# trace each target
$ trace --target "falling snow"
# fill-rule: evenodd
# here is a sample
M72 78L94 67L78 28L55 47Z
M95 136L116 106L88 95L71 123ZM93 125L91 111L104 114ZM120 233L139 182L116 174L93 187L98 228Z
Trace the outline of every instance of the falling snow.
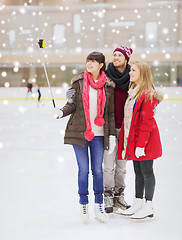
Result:
M22 2L22 6L13 7L0 2L0 78L2 82L0 90L0 107L1 111L0 126L0 187L1 191L0 218L0 239L12 240L57 240L61 238L70 240L76 237L89 239L114 239L119 237L124 240L132 239L141 240L164 240L168 239L181 240L181 194L179 188L182 179L181 175L182 167L180 141L182 134L182 119L181 110L182 89L177 87L165 87L167 82L174 86L182 84L176 78L169 80L171 75L178 72L174 60L175 53L182 52L182 37L180 17L181 11L177 1L166 1L162 3L148 2L137 4L126 3L126 15L119 3L103 4L104 1L94 0L87 4L77 5L76 9L69 1L63 1L63 6L44 6L44 0L40 6L35 7L32 0ZM157 57L153 57L150 63L153 68L155 81L164 95L164 100L157 108L156 117L161 135L163 147L163 155L161 159L157 160L154 167L157 180L154 206L156 214L156 221L136 224L115 214L111 215L107 224L98 224L93 215L93 202L90 200L90 215L92 220L88 226L84 226L80 223L77 193L77 168L72 147L63 145L65 129L68 117L58 121L53 118L55 113L50 98L50 90L41 87L43 101L39 105L37 101L37 90L36 85L38 81L37 75L32 74L31 79L34 84L33 94L26 99L27 88L13 88L11 76L26 86L26 79L21 74L24 67L31 68L35 66L43 67L41 58L37 43L40 38L46 39L46 47L41 51L46 67L52 64L51 56L55 56L60 61L59 72L64 75L70 66L64 62L65 54L86 54L94 49L110 54L117 45L122 43L133 48L139 59L147 61L156 53L161 53ZM127 202L132 203L134 188L134 179L132 166L129 162L126 179L127 185L125 194ZM65 93L69 86L67 82L63 81L58 88L53 88L53 94L56 100L56 106L62 107L64 103ZM51 26L62 23L61 31L68 34L55 34ZM73 12L79 15L75 27L73 19L68 17ZM80 70L79 66L75 66L70 70L73 75L78 74ZM50 77L53 82L59 77L57 73L51 72ZM146 22L154 23L144 30ZM169 72L166 67L166 63L171 64ZM20 56L24 56L26 60L22 63ZM143 24L143 28L139 28L140 24ZM11 54L13 61L9 60ZM17 40L23 38L23 42ZM12 72L8 68L12 68Z

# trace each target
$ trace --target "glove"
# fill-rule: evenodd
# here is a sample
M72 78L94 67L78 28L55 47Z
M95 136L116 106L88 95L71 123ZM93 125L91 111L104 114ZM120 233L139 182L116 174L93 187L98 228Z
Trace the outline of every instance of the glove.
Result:
M142 156L145 156L145 153L144 148L136 147L135 152L135 156L138 158Z
M110 135L109 138L109 149L108 154L111 154L113 152L116 145L116 137L112 135Z
M72 88L69 88L66 92L66 98L69 100L71 100L73 97L75 93L75 89L71 87Z
M54 117L57 119L62 118L63 114L63 111L57 107L55 108L54 109Z

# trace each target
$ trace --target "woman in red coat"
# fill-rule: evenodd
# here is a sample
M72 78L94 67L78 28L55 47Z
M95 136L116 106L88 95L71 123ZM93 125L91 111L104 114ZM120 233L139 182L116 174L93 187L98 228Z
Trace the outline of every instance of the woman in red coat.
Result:
M133 160L135 176L135 199L132 206L128 209L124 211L119 209L119 213L123 215L129 216L133 219L141 219L149 217L152 218L154 214L152 203L155 185L155 177L153 171L153 160L161 156L162 154L162 149L159 132L154 116L155 108L162 99L162 95L156 91L153 83L152 76L149 66L145 63L140 63L136 62L131 66L130 77L130 84L128 93L128 97L125 104L124 113L124 119L123 121L119 139L118 152L118 160ZM143 194L145 200L143 202Z

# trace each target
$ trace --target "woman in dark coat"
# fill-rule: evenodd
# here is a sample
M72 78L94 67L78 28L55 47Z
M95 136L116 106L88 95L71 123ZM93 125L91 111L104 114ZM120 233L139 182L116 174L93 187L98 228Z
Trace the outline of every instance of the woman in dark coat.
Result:
M114 90L115 84L105 74L105 56L99 52L91 52L86 59L86 71L73 78L71 82L72 86L75 90L73 98L68 101L64 107L58 110L59 117L64 117L71 114L65 132L64 143L73 145L78 165L78 190L80 199L81 217L84 222L88 222L89 217L88 212L88 185L89 163L89 158L88 149L90 149L91 165L93 180L93 187L95 198L95 204L94 209L96 218L101 222L105 222L106 218L103 208L103 173L102 168L104 149L114 148L116 131L115 133L114 108Z
M133 160L135 175L135 199L133 205L125 211L119 210L122 215L131 216L132 219L152 218L154 214L152 202L155 186L155 178L153 170L153 161L162 155L162 147L158 128L154 116L154 112L155 108L162 99L162 95L158 92L156 92L153 82L151 72L147 64L137 62L132 65L130 73L130 84L128 93L128 97L125 104L124 113L124 119L123 121L119 139L118 152L118 159L120 160L124 159L129 160ZM145 201L143 201L143 193L144 197Z

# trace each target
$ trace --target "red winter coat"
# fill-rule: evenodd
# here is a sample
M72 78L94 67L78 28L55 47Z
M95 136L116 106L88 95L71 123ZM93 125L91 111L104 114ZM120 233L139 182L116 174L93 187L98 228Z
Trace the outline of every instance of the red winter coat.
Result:
M136 103L133 113L127 144L125 158L128 160L135 160L139 161L146 160L152 160L157 158L162 155L162 149L160 137L158 128L156 122L154 118L154 109L162 99L161 94L156 93L151 103L150 99L145 100L145 93L143 93ZM121 160L122 158L122 152L124 148L124 120L123 120L120 134L119 138L118 151L118 159ZM136 159L135 152L136 147L145 148L145 152L146 156L143 156Z

